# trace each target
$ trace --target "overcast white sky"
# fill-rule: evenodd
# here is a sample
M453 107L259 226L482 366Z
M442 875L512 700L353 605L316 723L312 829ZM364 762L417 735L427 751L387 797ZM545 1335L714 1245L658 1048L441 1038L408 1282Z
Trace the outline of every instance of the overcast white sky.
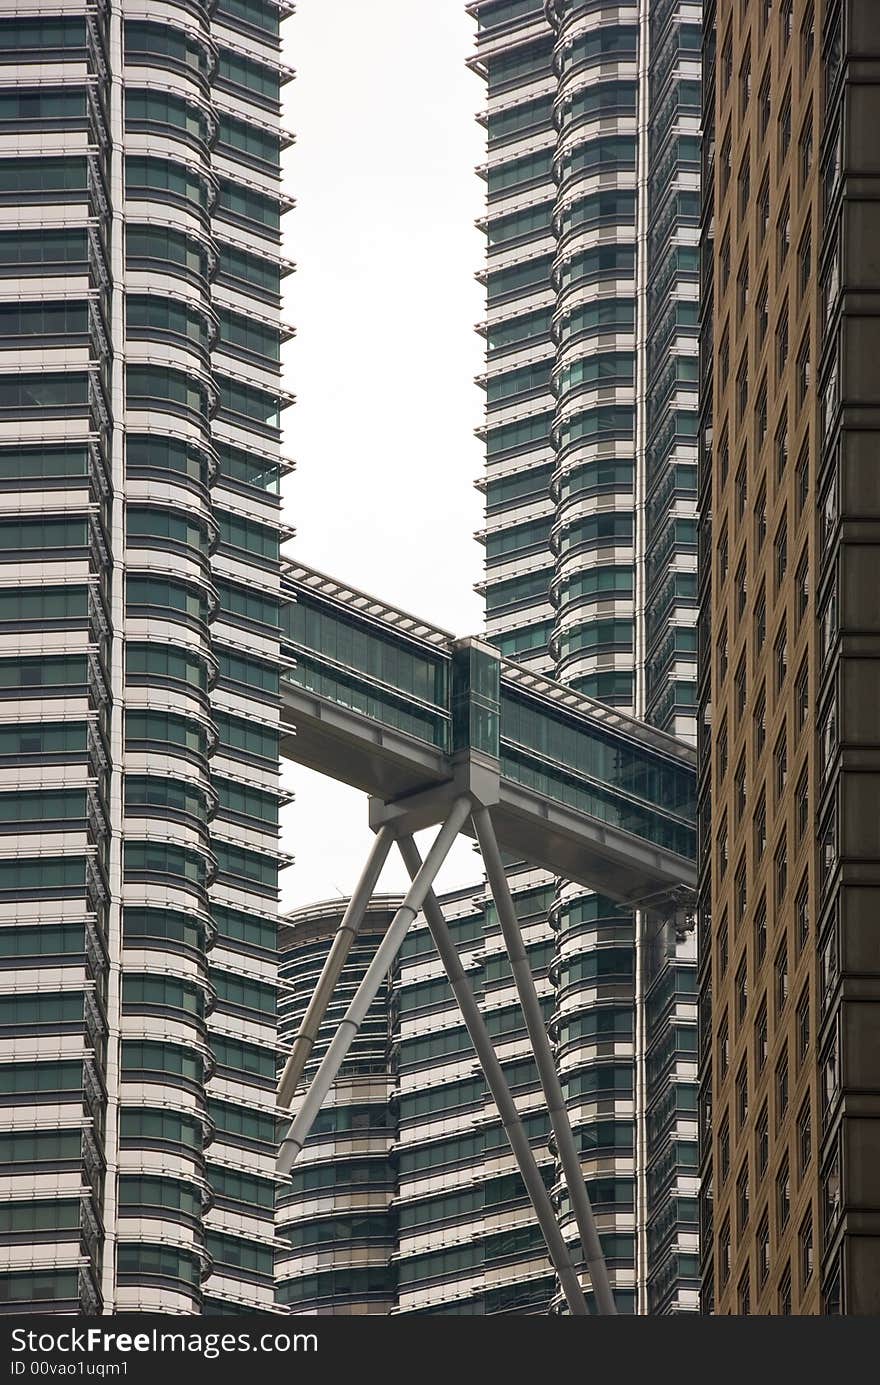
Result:
M284 451L298 462L285 490L285 518L298 532L288 552L306 563L457 634L477 633L482 627L482 602L471 588L481 575L482 549L471 536L482 520L481 497L472 484L482 470L482 447L472 433L481 420L482 397L472 378L483 368L483 344L472 328L484 315L484 292L472 274L483 263L483 239L472 223L483 211L483 185L472 169L485 158L484 133L473 117L484 103L484 84L465 67L475 28L459 0L299 0L296 14L285 23L285 60L298 74L285 93L284 124L296 134L296 145L284 156L286 188L298 204L285 220L285 252L298 266L287 282L284 312L298 334L287 350L285 385L298 399L285 416ZM297 860L282 876L282 906L290 908L351 891L371 842L365 797L293 765L283 779L297 799L282 815L283 845ZM476 858L462 842L437 883L447 889L477 879ZM380 880L380 889L399 889L407 878L394 858Z

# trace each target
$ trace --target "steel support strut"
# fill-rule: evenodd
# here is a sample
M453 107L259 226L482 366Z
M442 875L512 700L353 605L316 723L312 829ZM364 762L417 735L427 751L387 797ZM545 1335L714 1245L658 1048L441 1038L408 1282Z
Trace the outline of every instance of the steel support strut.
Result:
M421 909L424 899L447 855L451 846L470 814L470 800L463 796L454 802L427 856L377 950L308 1088L303 1103L280 1148L276 1167L279 1173L289 1173L310 1132L321 1106L370 1007L401 946L410 925Z
M277 1103L281 1108L290 1108L297 1086L304 1071L351 947L360 929L367 909L395 837L394 829L386 824L377 834L360 878L346 908L325 961L319 980L310 1000L278 1086Z
M556 1066L535 985L489 811L485 808L474 808L472 817L531 1042L556 1141L558 1151L599 1313L613 1316L617 1311L586 1187Z
M587 1307L569 1249L559 1228L551 1201L476 1000L451 937L441 908L433 891L429 889L424 896L423 909L433 940L451 985L519 1167L547 1245L548 1252L559 1279L572 1315L587 1315ZM411 836L400 835L398 845L408 872L414 881L418 879L423 869L419 852Z

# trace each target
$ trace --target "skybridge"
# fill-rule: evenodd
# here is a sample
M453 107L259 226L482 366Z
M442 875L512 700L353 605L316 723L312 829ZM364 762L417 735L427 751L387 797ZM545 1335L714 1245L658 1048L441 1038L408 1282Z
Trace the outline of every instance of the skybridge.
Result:
M553 1054L505 871L513 861L538 866L643 912L688 913L696 885L696 770L694 750L662 732L504 659L484 639L455 637L306 567L290 564L283 579L290 621L284 651L289 667L282 685L282 756L368 793L374 843L335 936L278 1086L279 1106L299 1108L278 1153L278 1172L290 1173L359 1028L415 917L423 912L516 1158L571 1313L582 1316L588 1312L581 1282L483 1018L432 885L459 832L476 837L496 908L543 1090L598 1312L617 1311ZM297 1091L338 981L392 846L398 849L412 882L304 1093ZM413 834L436 825L438 834L423 861Z
M504 659L482 640L461 640L303 566L288 567L285 592L296 600L290 607L290 673L283 685L282 756L370 794L374 824L391 815L406 816L410 832L441 821L461 779L460 766L472 756L498 781L492 816L504 852L633 906L696 889L696 758L693 749L671 736Z

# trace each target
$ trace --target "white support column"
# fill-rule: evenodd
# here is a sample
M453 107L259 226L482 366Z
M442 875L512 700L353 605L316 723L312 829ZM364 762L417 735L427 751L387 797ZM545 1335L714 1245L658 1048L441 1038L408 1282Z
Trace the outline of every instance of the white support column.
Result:
M308 1088L303 1103L280 1148L276 1167L279 1174L289 1173L307 1139L321 1106L374 999L383 980L390 969L410 926L422 907L423 901L447 855L451 846L470 814L470 799L463 796L455 801L411 887L393 919Z
M639 0L637 160L636 399L634 630L635 673L633 710L636 717L644 719L647 705L646 618L647 588L647 464L648 290L650 271L648 252L650 128L650 0ZM636 1313L647 1314L647 1170L644 958L646 916L637 910L634 921L635 935L635 1062L634 1085L635 1107L636 1262Z
M536 1061L577 1226L599 1313L613 1316L617 1310L576 1147L557 1069L504 868L489 810L477 807L472 817Z
M351 947L357 935L394 839L394 829L387 825L379 830L362 873L334 937L318 982L311 998L280 1080L277 1093L277 1104L284 1109L291 1106L297 1085L304 1071Z
M124 85L123 0L110 0L108 30L109 87L107 91L111 147L109 164L111 315L112 362L111 373L111 464L113 493L111 513L111 548L113 569L111 587L110 726L110 838L108 856L109 897L107 942L109 966L106 994L108 1028L105 1076L107 1091L104 1143L106 1162L102 1208L104 1235L101 1284L104 1314L113 1314L117 1304L117 1274L119 1139L121 1076L121 1032L123 855L124 813L123 807L125 674L125 576L126 548L125 525L125 275Z
M569 1249L559 1228L551 1200L475 997L466 976L434 890L429 890L425 896L423 910L433 939L451 985L516 1159L546 1242L550 1259L558 1276L572 1315L587 1316L587 1307ZM422 867L419 853L411 836L400 836L398 846L411 878L416 879Z

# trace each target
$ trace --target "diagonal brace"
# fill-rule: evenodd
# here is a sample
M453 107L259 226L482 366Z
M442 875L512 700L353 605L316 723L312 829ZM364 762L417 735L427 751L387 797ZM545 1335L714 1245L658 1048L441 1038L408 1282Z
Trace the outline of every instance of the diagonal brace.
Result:
M423 910L436 947L450 982L519 1167L547 1245L549 1256L558 1276L572 1315L587 1315L587 1307L569 1249L559 1228L551 1201L478 1005L449 932L448 926L433 890L429 889L424 897ZM398 845L409 875L415 881L423 868L418 850L411 836L400 835Z
M278 1086L277 1103L281 1108L289 1108L313 1048L351 947L361 927L364 917L395 836L394 829L386 824L377 834L360 878L346 908L325 961L319 980L310 1000Z
M537 1065L576 1222L599 1313L613 1316L617 1310L576 1147L558 1073L500 852L489 810L476 806L471 816L501 924L502 931Z
M276 1168L279 1174L289 1173L310 1132L325 1098L335 1080L350 1047L385 977L390 969L411 924L421 909L425 897L457 836L470 814L470 800L463 796L454 802L427 856L377 950L307 1090L303 1103L280 1148Z

